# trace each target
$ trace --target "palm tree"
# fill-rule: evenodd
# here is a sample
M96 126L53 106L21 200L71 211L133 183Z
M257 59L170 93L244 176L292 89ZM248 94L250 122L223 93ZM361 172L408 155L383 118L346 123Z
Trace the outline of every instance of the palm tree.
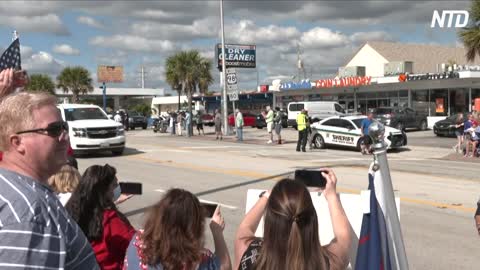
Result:
M41 74L34 74L30 76L28 83L25 87L25 90L29 91L34 92L40 91L49 93L50 94L55 95L55 85L51 78L47 75Z
M200 66L200 76L198 84L198 89L200 93L204 94L208 93L208 88L214 81L211 72L210 73L212 62L206 59L203 59Z
M167 83L171 86L172 89L177 91L178 93L178 110L180 110L180 98L182 94L182 85L179 78L177 70L177 60L178 58L174 56L171 56L167 58L166 63L166 70L165 75Z
M192 97L194 92L198 89L201 91L207 91L209 85L213 83L213 78L210 72L211 63L210 60L203 58L197 50L191 50L189 51L183 51L167 58L165 73L167 82L176 90L180 93L186 93L188 98L188 111L191 118L192 114ZM192 121L190 121L187 134L192 134Z
M469 13L470 21L475 23L470 23L467 27L460 31L458 35L467 50L466 57L468 61L473 62L478 54L480 57L480 25L477 23L480 22L480 0L473 0L472 2L471 9Z
M62 71L57 78L57 86L62 89L65 93L72 92L72 102L77 104L80 95L86 94L93 91L92 80L90 74L88 70L82 67L65 67Z

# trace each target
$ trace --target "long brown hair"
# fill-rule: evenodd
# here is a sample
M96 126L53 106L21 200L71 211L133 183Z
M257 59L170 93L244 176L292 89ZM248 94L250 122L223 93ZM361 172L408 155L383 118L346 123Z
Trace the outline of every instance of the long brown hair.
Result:
M318 220L315 209L308 190L304 184L298 181L284 179L277 183L273 189L267 203L264 222L264 236L260 254L253 269L261 270L280 270L284 269L293 270L323 270L327 269L327 264L325 258L330 256L325 249L321 247L319 237L318 224Z
M186 190L180 189L171 189L166 194L163 199L151 207L147 216L143 233L141 237L143 244L142 251L143 257L143 263L151 266L155 266L161 263L164 270L176 270L185 268L192 269L200 260L203 247L204 219L202 208L200 203L196 196Z

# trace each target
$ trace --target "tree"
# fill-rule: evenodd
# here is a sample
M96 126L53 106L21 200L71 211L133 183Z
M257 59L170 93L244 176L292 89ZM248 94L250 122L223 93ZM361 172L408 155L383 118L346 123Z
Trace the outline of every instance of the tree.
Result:
M211 64L210 60L203 58L197 50L192 50L188 51L183 51L167 58L165 73L167 82L176 90L180 93L185 93L188 98L188 112L192 118L192 98L193 94L197 89L202 92L208 91L208 86L213 83L213 78L210 72ZM192 121L190 121L187 134L192 134Z
M459 37L467 51L466 55L467 61L473 62L478 54L480 57L480 25L476 22L480 22L480 0L473 0L472 3L471 8L469 13L470 21L469 25L465 28L459 31Z
M50 94L55 95L55 85L51 78L47 75L41 74L34 74L30 76L28 84L25 86L25 90L33 92L37 92L38 91L50 93Z
M57 86L62 89L65 93L72 92L72 102L77 104L79 95L83 95L93 91L92 80L90 74L88 70L82 67L67 67L57 76Z

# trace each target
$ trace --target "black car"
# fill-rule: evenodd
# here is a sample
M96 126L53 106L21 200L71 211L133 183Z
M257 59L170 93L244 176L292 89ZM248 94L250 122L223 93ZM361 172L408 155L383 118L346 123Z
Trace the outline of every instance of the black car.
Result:
M128 113L129 118L128 121L128 126L130 129L134 129L137 127L142 127L142 129L146 129L148 124L147 119L147 118L140 113L135 111L132 111Z
M456 128L454 126L457 118L457 114L455 114L450 116L443 120L439 121L434 124L433 131L437 136L448 136L455 137L455 130ZM466 119L466 115L464 113L464 118L462 119Z
M376 119L385 125L395 128L402 131L406 128L417 128L422 131L427 129L427 115L425 114L407 107L379 107L374 111Z

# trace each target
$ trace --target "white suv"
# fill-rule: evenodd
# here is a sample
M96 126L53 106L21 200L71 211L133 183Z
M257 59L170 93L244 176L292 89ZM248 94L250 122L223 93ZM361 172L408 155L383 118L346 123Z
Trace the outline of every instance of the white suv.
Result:
M112 151L113 155L121 155L124 151L126 139L125 137L124 128L121 124L109 119L106 113L99 107L95 105L73 104L60 104L56 106L60 109L63 120L68 122L69 129L70 143L72 148L75 153L88 152Z

